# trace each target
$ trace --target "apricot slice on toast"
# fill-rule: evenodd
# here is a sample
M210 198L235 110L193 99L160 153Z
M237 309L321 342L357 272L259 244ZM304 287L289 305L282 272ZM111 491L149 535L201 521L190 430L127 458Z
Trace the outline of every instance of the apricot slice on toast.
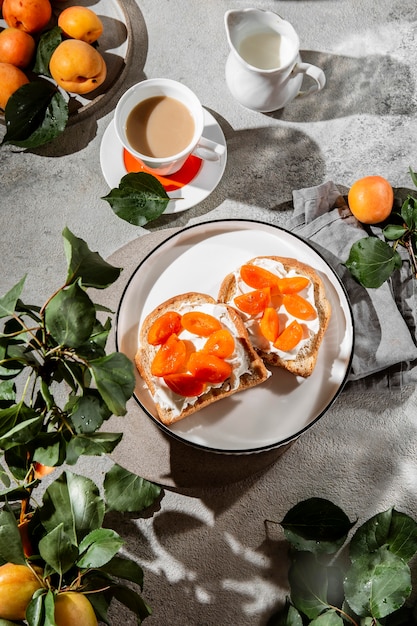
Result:
M274 346L278 349L286 352L290 351L297 346L303 337L303 330L301 325L295 320L290 323L278 337L274 343Z
M216 331L222 328L220 321L218 319L211 315L201 311L190 311L182 315L182 327L186 330L198 336L207 337Z
M197 379L190 373L179 373L166 376L164 378L166 385L175 393L181 396L188 397L200 396L206 390L206 383Z
M263 336L269 341L273 343L275 342L279 334L279 317L277 312L275 308L271 307L266 307L263 314L259 324L260 330Z
M169 336L174 333L179 334L181 327L181 315L175 311L167 311L154 321L149 329L147 339L149 344L154 345L160 345L166 342Z
M311 320L317 318L317 313L313 306L304 298L297 294L287 294L283 296L283 303L288 313L293 316L299 319L306 320Z
M185 343L178 338L176 334L172 334L165 343L161 345L158 351L155 355L151 365L151 373L153 376L162 377L179 372L185 365L187 354L187 348Z
M264 310L269 304L271 296L269 287L267 288L258 289L235 297L234 302L239 310L250 315L256 315L264 311Z
M188 363L188 371L198 380L214 384L222 383L225 380L232 374L232 365L226 361L214 355L206 353L202 351L198 351L191 354Z
M227 358L233 354L235 347L235 342L233 337L229 330L225 329L217 330L209 336L203 348L203 351L223 359Z

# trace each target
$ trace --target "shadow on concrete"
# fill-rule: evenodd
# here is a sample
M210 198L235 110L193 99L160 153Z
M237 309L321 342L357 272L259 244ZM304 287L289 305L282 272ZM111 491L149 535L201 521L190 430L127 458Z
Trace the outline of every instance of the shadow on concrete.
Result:
M270 115L271 117L284 121L300 123L330 120L354 115L395 116L405 115L410 116L415 115L417 109L414 97L415 85L410 67L387 55L369 55L357 58L330 54L330 53L301 50L302 60L322 68L326 76L326 86L321 92L305 97L298 97L287 107ZM308 79L304 80L303 89L309 88Z

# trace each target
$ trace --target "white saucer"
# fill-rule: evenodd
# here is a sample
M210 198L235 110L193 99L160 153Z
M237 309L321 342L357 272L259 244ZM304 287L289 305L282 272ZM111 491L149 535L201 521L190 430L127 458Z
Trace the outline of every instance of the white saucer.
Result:
M204 109L205 126L203 136L226 147L223 154L218 161L202 161L200 169L192 181L177 190L167 192L169 197L173 199L168 205L164 213L168 214L181 212L190 208L207 198L219 183L223 175L227 159L227 147L224 135L220 126L212 115ZM125 167L123 156L123 148L116 134L114 120L112 120L105 131L102 140L100 150L100 163L104 177L110 188L117 188L122 177L128 173Z

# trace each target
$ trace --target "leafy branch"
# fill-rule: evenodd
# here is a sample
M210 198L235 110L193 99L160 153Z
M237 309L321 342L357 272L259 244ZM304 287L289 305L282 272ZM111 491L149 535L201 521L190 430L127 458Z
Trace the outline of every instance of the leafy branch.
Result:
M0 501L5 503L0 512L0 580L4 582L4 566L36 566L41 587L23 605L29 626L49 626L53 623L53 607L56 598L68 590L87 594L97 616L107 624L107 609L114 596L136 614L139 624L151 611L138 593L119 581L124 579L142 587L143 573L136 563L118 554L124 542L114 530L102 527L105 513L109 511L138 512L150 506L160 495L160 488L116 465L104 476L104 498L91 480L68 471L61 474L46 490L41 505L36 504L34 493L44 477L64 464L74 466L82 455L96 456L112 452L122 437L122 433L106 433L100 429L112 415L124 415L135 384L133 364L123 353L106 354L106 344L111 327L110 316L103 321L98 317L111 311L93 302L87 292L88 288L105 289L119 277L121 269L111 266L65 227L63 234L68 273L64 283L41 307L24 303L21 298L25 277L0 298L0 319L4 320L0 338L0 471ZM12 569L17 595L24 584L21 574ZM2 598L0 585L0 622L7 599ZM18 614L12 612L12 619L21 619Z
M357 281L365 287L370 288L377 288L390 278L394 271L402 267L402 258L397 248L402 247L407 250L410 261L413 276L417 279L417 199L408 194L399 211L392 211L393 223L386 225L382 231L385 240L372 236L361 239L352 246L347 260L345 264ZM410 169L410 173L413 183L417 188L417 174Z
M348 535L357 522L352 523L342 509L325 499L312 498L299 503L288 512L280 523L290 547L290 567L288 577L290 588L290 595L283 609L270 618L267 626L342 626L347 624L351 626L398 626L416 624L412 607L407 604L411 594L412 586L409 562L417 552L417 524L411 517L392 508L371 518L357 528L349 541Z

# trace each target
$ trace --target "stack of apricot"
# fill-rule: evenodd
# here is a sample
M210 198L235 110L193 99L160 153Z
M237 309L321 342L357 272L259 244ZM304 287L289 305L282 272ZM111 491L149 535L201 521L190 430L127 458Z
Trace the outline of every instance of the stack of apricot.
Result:
M107 74L106 64L103 57L93 45L103 32L103 24L95 12L88 8L74 5L66 8L59 13L57 24L62 30L63 40L52 53L49 66L50 73L55 82L67 92L77 94L87 94L103 84ZM7 26L0 33L0 108L4 110L10 96L20 87L29 82L27 72L34 60L38 37L52 25L53 12L50 0L0 0L0 9Z

